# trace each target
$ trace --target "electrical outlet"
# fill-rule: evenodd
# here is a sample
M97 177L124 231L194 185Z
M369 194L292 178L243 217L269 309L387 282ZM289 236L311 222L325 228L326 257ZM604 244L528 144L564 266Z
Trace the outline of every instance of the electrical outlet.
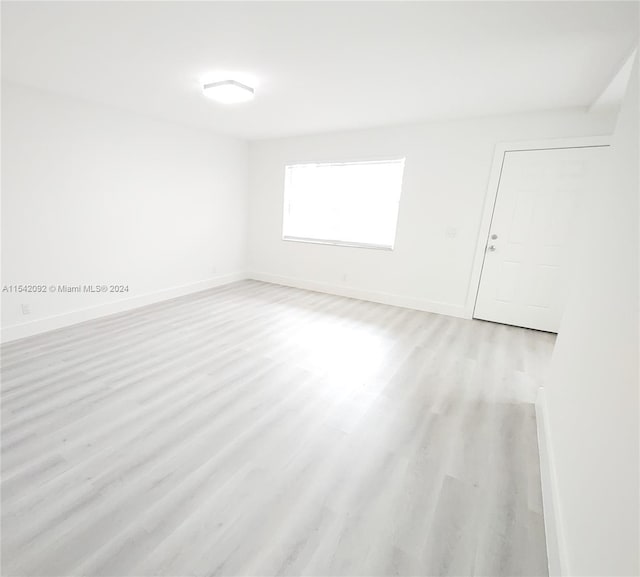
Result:
M342 277L342 281L345 282L347 282L348 278L348 275L345 273L343 273Z
M31 311L30 310L30 306L27 304L21 304L21 311L23 315L29 315Z
M456 237L457 235L457 228L450 226L445 229L445 236L452 239Z

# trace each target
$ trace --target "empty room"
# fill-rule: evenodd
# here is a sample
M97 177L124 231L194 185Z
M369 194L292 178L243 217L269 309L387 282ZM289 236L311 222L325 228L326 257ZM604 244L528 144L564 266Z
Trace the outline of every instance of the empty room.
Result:
M1 536L1 575L21 577L404 576L640 576L639 377L639 73L640 3L633 1L410 2L6 1L1 8Z

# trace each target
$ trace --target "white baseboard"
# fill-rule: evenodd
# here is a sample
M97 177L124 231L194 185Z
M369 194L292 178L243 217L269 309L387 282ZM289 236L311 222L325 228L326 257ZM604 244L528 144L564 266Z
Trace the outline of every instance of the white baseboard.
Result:
M248 278L271 283L341 296L417 310L464 318L471 318L466 311L464 306L432 301L399 295L344 286L323 282L259 272L249 272Z
M169 288L95 306L46 317L25 323L9 326L2 329L1 334L1 342L7 342L50 331L82 322L133 309L177 297L205 290L247 278L245 272L238 272L218 276L192 283Z
M538 389L536 404L536 415L542 489L543 508L547 550L550 577L557 577L569 575L568 562L564 542L562 518L560 505L558 501L558 492L555 461L546 401L545 389L542 387Z

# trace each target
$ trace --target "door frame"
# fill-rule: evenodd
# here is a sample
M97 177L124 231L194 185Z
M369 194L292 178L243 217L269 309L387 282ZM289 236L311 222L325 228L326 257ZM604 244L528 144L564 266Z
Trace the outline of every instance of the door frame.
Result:
M476 301L480 288L481 276L486 252L485 248L487 243L495 207L503 164L506 152L576 148L605 147L611 145L611 135L598 136L502 142L498 143L495 147L488 184L483 205L481 222L477 238L475 252L467 297L465 305L465 317L474 319Z

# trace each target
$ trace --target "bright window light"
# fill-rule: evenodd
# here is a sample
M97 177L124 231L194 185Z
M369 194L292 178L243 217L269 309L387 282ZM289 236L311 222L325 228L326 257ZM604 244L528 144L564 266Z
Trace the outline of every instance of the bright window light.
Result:
M400 159L362 162L289 165L285 166L285 183L283 233L283 240L291 240L373 248L390 249L394 247L405 159Z

